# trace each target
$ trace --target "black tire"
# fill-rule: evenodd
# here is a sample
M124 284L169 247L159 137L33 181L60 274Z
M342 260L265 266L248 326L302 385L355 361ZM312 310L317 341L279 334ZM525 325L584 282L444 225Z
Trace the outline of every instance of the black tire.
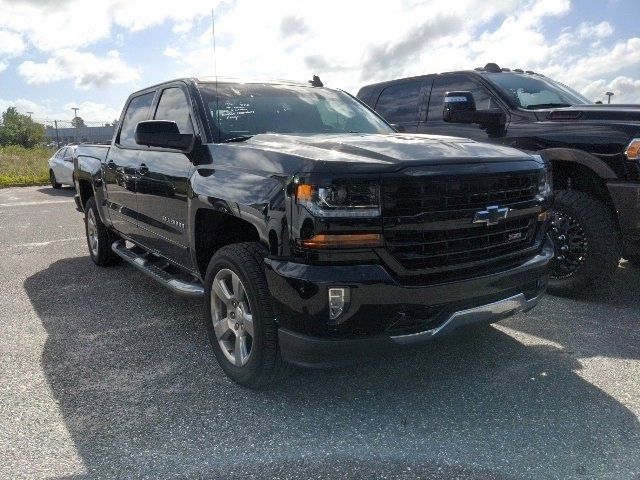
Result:
M54 173L53 170L50 169L49 174L50 179L50 183L53 189L60 189L62 185L59 183L58 183Z
M211 259L205 278L205 313L204 318L210 342L218 362L225 373L231 380L247 388L260 388L276 382L289 370L289 366L282 361L279 350L276 324L271 297L267 284L263 268L266 250L260 243L239 243L220 248ZM233 272L240 280L244 303L248 302L249 312L253 318L252 326L253 337L246 332L247 342L251 341L247 362L239 366L226 357L236 354L229 351L223 352L222 340L217 337L214 327L214 316L211 297L216 295L212 290L214 279L225 272ZM246 334L235 323L235 332L227 326L230 340L227 342L238 344L236 338L239 334ZM236 318L227 308L225 318ZM237 292L228 290L234 297Z
M111 250L112 243L118 239L118 236L109 231L100 219L94 197L90 197L85 204L85 230L90 257L97 266L106 266L113 265L120 262L121 258Z
M618 265L621 255L620 241L612 213L602 202L583 192L568 190L560 190L555 193L554 216L551 233L556 249L556 255L552 263L552 270L548 291L556 295L574 295L599 286L610 281ZM567 250L561 251L564 246ZM573 259L570 265L569 258ZM565 232L564 238L560 237Z

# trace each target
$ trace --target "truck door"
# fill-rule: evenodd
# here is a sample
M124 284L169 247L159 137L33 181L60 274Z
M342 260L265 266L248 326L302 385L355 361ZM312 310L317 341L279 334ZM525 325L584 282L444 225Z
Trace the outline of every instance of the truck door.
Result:
M152 147L142 153L138 160L138 174L137 194L140 243L152 250L158 251L164 256L185 267L190 268L188 232L188 194L189 180L192 164L185 151ZM191 110L189 104L187 91L179 84L161 90L153 118L159 120L175 121L181 133L194 133Z
M137 224L138 209L136 199L136 181L139 155L142 150L148 148L138 145L135 141L135 129L138 122L148 119L149 110L156 92L150 92L132 98L129 102L122 120L120 130L106 158L105 177L108 211L113 227L124 235L135 237L138 229Z
M420 79L416 80L409 80L405 82L393 84L384 88L377 99L374 109L384 118L390 123L394 124L400 131L410 133L416 133L423 113L431 84L431 80Z
M502 108L487 88L472 78L461 74L452 74L435 77L429 100L426 122L421 122L418 131L422 133L445 135L469 138L479 141L498 141L493 131L491 135L486 131L480 128L478 124L448 123L443 120L443 100L445 92L452 91L470 91L474 97L477 110L485 110Z

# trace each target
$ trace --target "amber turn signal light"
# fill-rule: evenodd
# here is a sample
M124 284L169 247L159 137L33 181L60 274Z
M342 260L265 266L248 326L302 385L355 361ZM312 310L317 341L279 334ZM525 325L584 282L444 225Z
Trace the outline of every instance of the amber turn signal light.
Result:
M310 201L312 200L313 193L313 189L312 185L306 184L298 184L296 190L296 197L299 202Z
M551 218L551 215L549 211L543 211L538 214L538 221L543 222Z
M634 138L629 144L625 150L625 154L628 160L636 160L640 159L640 138Z
M302 243L305 247L310 248L322 249L325 248L344 248L367 247L377 247L382 246L382 239L380 234L319 234L307 239L303 240Z

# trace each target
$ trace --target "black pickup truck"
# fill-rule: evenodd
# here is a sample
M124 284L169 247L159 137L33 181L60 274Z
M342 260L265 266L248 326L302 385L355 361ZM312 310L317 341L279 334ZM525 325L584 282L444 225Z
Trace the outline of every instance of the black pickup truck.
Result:
M535 306L546 287L553 248L547 232L552 190L545 160L510 148L461 139L400 134L366 106L345 92L325 88L316 80L311 85L279 82L247 83L186 78L147 88L129 96L110 147L80 146L75 160L76 202L84 217L91 260L102 267L123 259L177 293L203 300L207 330L215 354L226 375L244 386L257 387L275 380L287 365L331 365L400 345L422 343L468 323L490 323Z
M399 79L363 87L356 95L401 131L409 132L460 136L509 146L539 154L551 163L555 196L554 217L551 231L555 252L549 289L552 293L573 294L608 282L622 256L640 266L640 105L596 105L568 87L532 71L512 70L490 63L482 68Z

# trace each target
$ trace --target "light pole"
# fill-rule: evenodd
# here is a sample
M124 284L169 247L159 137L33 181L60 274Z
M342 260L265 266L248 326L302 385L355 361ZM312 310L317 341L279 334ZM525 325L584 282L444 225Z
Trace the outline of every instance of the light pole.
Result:
M608 104L612 103L611 102L611 97L615 94L612 92L606 92L605 94L608 98Z
M74 116L75 132L75 142L77 145L78 141L78 122L77 111L80 109L77 107L73 107L71 108L74 112Z

